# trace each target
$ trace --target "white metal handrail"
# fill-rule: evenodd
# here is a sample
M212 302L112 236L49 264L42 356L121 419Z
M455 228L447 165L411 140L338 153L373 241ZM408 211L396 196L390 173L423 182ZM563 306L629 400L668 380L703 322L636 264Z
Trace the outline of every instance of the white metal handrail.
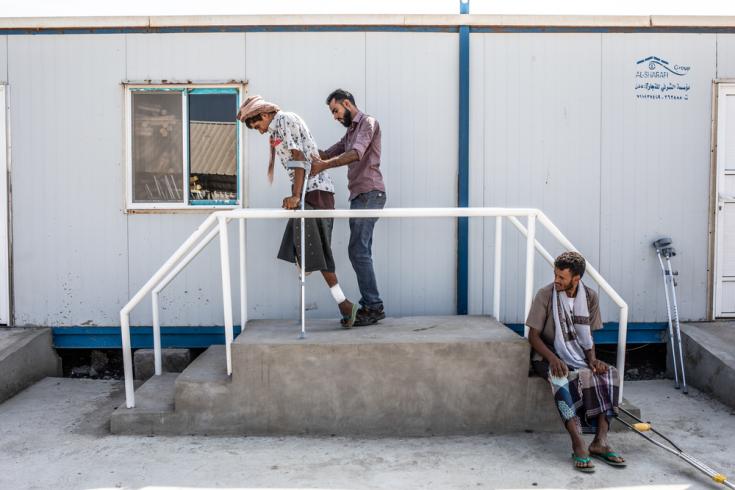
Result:
M528 316L533 296L534 251L538 251L546 261L553 265L554 259L536 239L536 227L537 221L568 250L577 250L542 211L531 208L385 208L387 209L337 210L298 210L294 211L274 209L239 209L213 212L158 270L120 311L126 402L128 409L135 406L129 314L148 293L152 294L155 374L161 375L160 324L158 310L158 295L203 248L219 234L222 277L227 374L232 374L231 346L234 335L230 270L230 258L227 223L234 219L239 220L240 264L241 328L245 326L247 319L247 292L245 219L330 218L435 218L468 217L496 217L494 261L493 317L500 319L500 297L502 264L502 221L505 216L526 238L526 271L524 295L524 320ZM588 261L586 272L616 304L620 309L617 356L616 365L621 375L619 396L622 403L627 328L628 306L619 295ZM304 305L302 300L301 331L305 331ZM526 227L521 224L520 217L527 217ZM524 336L528 334L526 326Z

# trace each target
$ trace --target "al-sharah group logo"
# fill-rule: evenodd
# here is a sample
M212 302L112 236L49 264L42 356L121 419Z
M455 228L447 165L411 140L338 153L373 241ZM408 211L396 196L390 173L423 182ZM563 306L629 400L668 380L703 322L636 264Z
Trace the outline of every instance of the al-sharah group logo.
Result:
M688 76L692 67L687 65L672 63L658 56L649 56L636 62L635 82L635 93L637 99L652 100L687 100L691 86L688 82Z

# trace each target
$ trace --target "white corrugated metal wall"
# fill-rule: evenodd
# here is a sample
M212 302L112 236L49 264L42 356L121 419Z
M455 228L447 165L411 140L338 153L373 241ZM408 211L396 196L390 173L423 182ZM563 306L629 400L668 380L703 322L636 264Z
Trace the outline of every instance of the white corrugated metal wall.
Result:
M342 87L353 90L359 107L378 118L384 135L382 160L389 206L452 206L456 204L457 104L457 38L454 34L362 33L245 33L8 36L9 65L14 142L13 159L16 324L54 325L117 325L119 309L197 226L203 214L123 214L123 80L250 80L250 93L259 93L303 117L322 148L333 144L345 129L332 119L323 99L333 88ZM391 315L454 313L455 301L456 232L453 221L439 223L398 221L378 223L373 250L381 292ZM282 222L261 222L248 225L249 309L251 318L297 318L298 297L295 268L275 259L283 227ZM222 323L220 280L218 256L215 243L168 288L161 299L163 325L214 325ZM286 176L279 168L273 188L266 185L267 139L257 133L247 132L247 158L250 183L247 198L251 207L277 207L289 191ZM339 277L347 294L356 301L359 295L347 254L348 223L341 221L335 226L334 245ZM332 317L338 313L321 277L311 275L306 299L313 316ZM338 206L347 207L346 170L334 170ZM151 313L147 299L133 312L132 324L151 324ZM236 233L232 233L231 250L236 254Z
M456 205L458 35L453 33L297 32L291 33L226 33L0 36L0 80L9 82L11 105L15 322L47 325L118 324L118 310L202 219L203 215L123 214L123 80L165 79L180 80L249 79L251 93L259 93L304 117L322 148L341 137L344 129L330 118L323 98L338 85L353 90L359 106L379 119L383 133L383 163L389 206L452 206ZM683 319L705 317L711 79L735 76L735 34L542 33L471 34L471 205L538 206L550 216L631 305L631 321L663 321L661 285L650 242L660 234L671 234L680 250L676 265L681 274L680 305ZM389 315L450 314L455 308L456 229L453 222L423 222L404 220L378 223L374 249L378 278ZM249 226L250 314L252 318L296 318L298 294L294 270L274 258L283 224L263 221ZM167 325L222 324L220 283L216 246L212 247L166 290L162 320ZM644 104L632 97L634 61L651 54L692 65L690 100L674 104ZM490 312L493 224L470 221L470 312ZM272 188L266 185L267 145L265 137L248 131L249 205L274 208L289 190L282 171ZM506 225L503 320L521 321L523 260L515 230ZM347 225L335 224L334 245L340 278L347 295L357 297L356 283L346 254ZM319 277L310 276L307 303L317 306L314 316L333 316L336 311ZM338 188L337 207L347 206L345 169L332 171ZM149 309L145 303L133 315L133 324L150 324ZM549 270L538 261L537 286L546 282ZM617 317L610 303L604 303L606 319Z
M665 321L660 270L651 242L662 235L671 235L679 252L674 264L680 272L679 302L682 319L700 319L706 317L711 83L717 76L715 34L616 34L598 33L524 34L476 34L472 35L471 140L471 204L491 206L531 206L541 208L596 267L629 304L631 322ZM688 101L653 101L635 99L636 61L654 55L693 67L687 79L691 86ZM507 226L506 251L503 320L521 323L523 307L522 286L517 282L524 272L524 249L514 230ZM471 311L489 312L492 287L492 263L485 259L482 269L476 268L470 282ZM471 232L471 262L479 261L481 244L492 245L495 223L475 224ZM552 281L549 267L539 260L536 269L536 287ZM605 320L617 320L618 310L607 298L602 305ZM561 251L558 246L550 246L552 255ZM544 244L556 244L545 234Z

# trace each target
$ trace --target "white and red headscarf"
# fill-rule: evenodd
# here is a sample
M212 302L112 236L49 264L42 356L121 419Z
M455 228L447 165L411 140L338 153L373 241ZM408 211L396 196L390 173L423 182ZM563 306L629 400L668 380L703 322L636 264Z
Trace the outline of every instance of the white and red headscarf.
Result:
M260 95L252 95L245 99L238 110L237 117L239 121L243 122L252 117L265 113L276 112L280 111L280 107L263 99ZM270 158L268 170L268 179L272 184L274 171L275 151L275 146L271 140L270 143Z

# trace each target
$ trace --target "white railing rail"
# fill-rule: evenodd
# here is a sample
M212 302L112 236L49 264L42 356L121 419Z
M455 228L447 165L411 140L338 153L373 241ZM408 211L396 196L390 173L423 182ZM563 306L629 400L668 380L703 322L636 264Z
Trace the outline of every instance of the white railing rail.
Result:
M292 211L273 209L239 209L213 212L158 270L120 311L126 402L128 409L135 406L130 335L130 313L143 299L147 294L151 294L153 313L153 324L155 375L161 375L161 346L158 304L159 293L219 234L222 278L227 374L232 374L231 346L234 336L228 222L235 219L239 221L239 253L240 271L241 329L247 324L247 289L245 219L329 218L421 218L496 217L494 261L493 316L500 319L500 295L501 291L503 218L507 218L526 238L526 261L524 299L524 321L528 314L533 297L534 259L537 250L548 263L553 265L554 259L536 238L536 224L540 224L567 250L577 250L543 212L530 208L388 208L360 210L303 210ZM617 356L616 365L620 373L620 402L623 396L623 379L627 333L628 306L596 269L587 263L586 274L593 279L620 309ZM305 333L304 305L302 300L301 333ZM523 216L528 219L525 227L520 220Z

